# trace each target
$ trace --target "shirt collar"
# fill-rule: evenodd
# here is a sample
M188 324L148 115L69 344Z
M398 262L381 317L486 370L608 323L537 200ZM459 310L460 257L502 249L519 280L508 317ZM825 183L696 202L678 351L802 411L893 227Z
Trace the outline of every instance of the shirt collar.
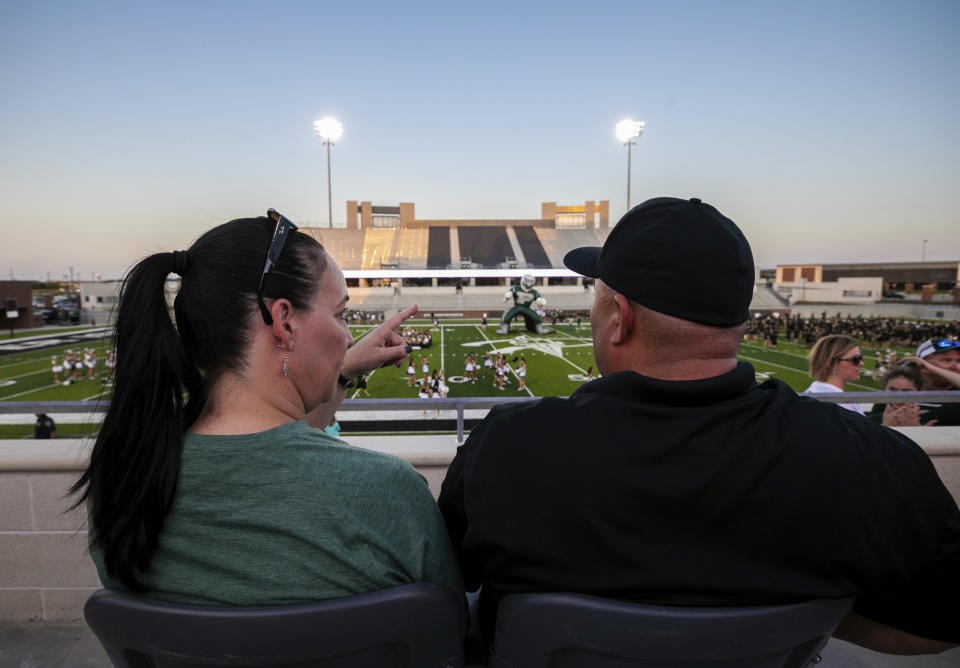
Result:
M649 401L668 404L685 405L711 404L743 394L757 386L753 366L746 362L739 362L733 370L721 375L703 379L683 381L670 381L647 377L633 371L622 371L607 375L582 385L573 393L572 397L585 397L591 394L606 394L623 397L635 401Z

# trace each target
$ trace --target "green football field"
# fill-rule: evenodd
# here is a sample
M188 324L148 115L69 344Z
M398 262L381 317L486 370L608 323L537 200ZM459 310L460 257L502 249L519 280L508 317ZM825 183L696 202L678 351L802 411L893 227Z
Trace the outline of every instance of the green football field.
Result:
M548 396L567 396L587 379L587 371L594 365L589 327L585 323L579 331L572 325L560 325L555 332L547 335L529 334L515 324L509 335L497 335L495 323L491 323L485 333L475 321L442 322L439 329L434 330L432 347L414 350L417 378L421 377L421 357L428 357L431 369L443 368L450 390L449 397ZM98 359L98 378L78 380L67 386L53 383L50 360L55 353L60 359L67 345L0 357L0 401L38 401L93 400L109 397L110 387L105 381L103 362L109 339L83 343L94 348ZM773 377L782 380L799 392L809 385L806 361L807 347L781 343L776 351L764 351L758 342L746 342L741 346L740 359L753 363L760 381ZM474 352L481 362L485 351L501 352L516 370L514 358L525 357L528 369L526 390L517 390L517 378L512 373L503 391L493 387L490 375L484 380L482 368L477 371L477 383L464 382L464 361L468 352ZM406 364L399 368L391 367L376 370L368 379L369 397L378 398L417 397L417 388L407 386ZM859 382L846 385L849 391L867 391L879 389L872 377L875 351L864 345L861 349L865 357L864 375ZM360 337L370 327L352 327L355 336ZM412 326L425 329L430 323L414 322Z
M589 326L585 324L579 331L572 325L559 325L553 333L545 335L530 334L515 324L508 335L497 335L493 323L483 332L478 324L467 321L441 324L440 331L434 330L431 348L413 350L418 379L422 376L421 357L427 356L432 370L442 364L450 390L449 397L532 396L567 396L587 379L587 372L592 366L596 375ZM763 350L760 342L742 343L739 358L754 365L759 382L773 377L785 382L798 392L805 390L811 381L807 373L806 346L781 343L776 350ZM479 371L477 383L464 383L464 360L471 350L481 362L485 351L500 351L516 370L515 358L524 357L528 367L526 390L517 390L517 378L511 374L509 383L502 391L492 386L492 376L481 380ZM405 363L401 368L391 367L375 371L368 381L370 396L380 398L417 397L417 388L407 386ZM847 384L847 391L870 391L880 389L873 379L875 350L863 345L861 351L865 357L864 371L860 382ZM903 354L907 349L898 349L898 353Z

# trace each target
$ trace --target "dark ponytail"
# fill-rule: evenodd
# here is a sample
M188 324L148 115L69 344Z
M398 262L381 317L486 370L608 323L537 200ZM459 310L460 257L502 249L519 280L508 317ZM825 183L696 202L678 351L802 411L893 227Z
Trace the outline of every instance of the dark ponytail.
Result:
M106 574L132 591L145 592L140 576L148 571L166 517L173 504L179 475L184 433L199 416L208 400L207 390L225 371L242 368L251 326L264 325L253 319L256 289L274 225L266 218L235 220L205 233L188 251L154 254L135 265L123 281L113 338L117 356L112 397L86 470L71 491L83 492L76 505L87 501L91 526L91 542L102 551ZM291 234L274 271L264 280L263 298L287 297L295 308L308 310L327 261L320 245L304 233ZM174 304L176 327L169 315L165 294L168 274L181 273L181 287Z

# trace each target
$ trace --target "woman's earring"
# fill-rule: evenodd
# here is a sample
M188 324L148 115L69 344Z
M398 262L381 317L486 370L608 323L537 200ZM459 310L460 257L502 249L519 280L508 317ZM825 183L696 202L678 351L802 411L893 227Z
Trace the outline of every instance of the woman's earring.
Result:
M286 376L287 378L289 369L288 368L288 364L289 356L285 356L284 359L282 369L282 373L285 378Z

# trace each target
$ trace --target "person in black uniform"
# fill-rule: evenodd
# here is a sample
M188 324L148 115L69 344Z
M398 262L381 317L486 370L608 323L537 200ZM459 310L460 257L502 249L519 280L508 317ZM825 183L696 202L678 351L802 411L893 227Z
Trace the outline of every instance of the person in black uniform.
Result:
M54 420L45 413L37 413L34 434L34 439L51 439L56 438L56 426Z
M854 609L834 635L880 651L903 653L939 652L960 641L960 510L923 450L905 436L843 408L798 395L780 380L757 383L752 365L736 360L754 287L754 263L748 242L734 223L700 199L657 198L633 208L615 225L603 248L578 248L563 259L568 269L598 280L590 318L598 378L580 386L569 398L552 397L494 408L457 451L443 484L439 502L469 590L480 589L479 617L486 639L492 639L497 605L504 594L535 591L580 592L609 598L679 606L726 606L780 604L820 598L855 598Z

